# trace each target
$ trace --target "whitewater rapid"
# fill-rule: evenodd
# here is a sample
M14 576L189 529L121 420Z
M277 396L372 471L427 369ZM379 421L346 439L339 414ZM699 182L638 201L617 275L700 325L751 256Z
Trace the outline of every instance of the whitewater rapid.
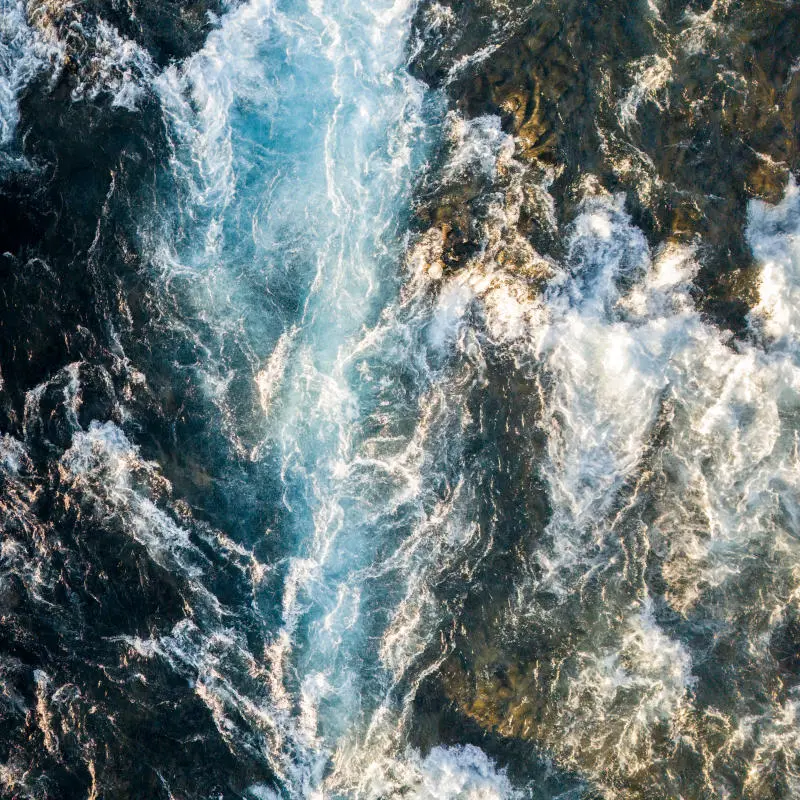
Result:
M266 679L259 714L269 718L263 747L290 797L352 795L371 797L409 791L421 797L508 796L511 785L478 748L436 749L424 758L404 744L413 687L397 688L427 643L428 631L414 631L433 552L456 544L426 542L452 501L438 499L434 486L440 471L425 444L431 419L444 416L440 346L431 348L416 307L421 298L400 298L411 192L438 124L437 102L404 69L413 3L281 3L256 0L231 11L198 54L156 80L174 143L173 171L185 193L178 208L165 208L168 225L144 232L164 295L180 309L180 326L203 338L204 360L194 368L238 457L263 465L280 485L287 526L279 534L285 552L277 568L281 595L279 623L263 654L252 654ZM216 689L206 688L210 708L224 702ZM154 647L184 648L174 640Z
M666 796L729 796L735 773L752 799L779 773L789 795L800 793L800 684L785 676L800 608L800 190L791 181L780 204L749 202L746 233L759 273L760 301L750 313L746 335L736 339L699 313L692 290L703 248L671 239L652 245L634 222L623 198L584 175L569 224L559 230L550 191L556 170L542 171L534 188L497 116L465 120L407 72L414 0L253 0L228 8L195 56L161 69L109 28L104 91L132 114L151 92L160 100L169 163L139 208L136 265L147 318L112 331L125 390L110 419L81 422L86 364L72 363L26 394L22 440L0 439L0 468L28 514L27 461L45 435L53 394L64 407L65 446L55 459L63 504L104 525L113 519L162 571L180 578L180 620L169 629L108 635L120 664L101 664L123 683L146 679L143 664L156 664L191 688L234 758L267 764L275 780L248 785L248 798L455 798L641 797L655 785ZM148 391L163 404L167 432L200 417L190 469L213 507L193 512L163 475L171 469L143 456L145 437L123 402ZM15 4L0 29L0 147L14 138L20 93L50 58ZM470 186L477 248L454 269L444 263L444 230L414 220L416 193L434 181L444 197ZM34 712L48 751L58 755L62 691L38 669ZM642 61L638 81L618 110L627 126L665 79L661 63ZM538 253L517 230L533 194L541 223L562 245L557 256ZM44 572L8 545L3 554L34 588ZM464 727L442 730L426 704L460 715ZM524 752L536 766L496 760L496 752ZM535 750L503 750L504 742L533 741ZM73 96L77 103L92 95L88 84ZM119 317L134 317L122 297Z

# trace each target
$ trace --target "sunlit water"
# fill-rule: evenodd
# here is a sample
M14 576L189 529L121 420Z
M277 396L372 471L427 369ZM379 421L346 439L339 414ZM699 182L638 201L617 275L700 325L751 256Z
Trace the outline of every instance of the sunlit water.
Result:
M153 359L196 385L232 460L249 468L228 490L249 497L258 481L274 486L281 527L248 532L274 541L275 562L263 563L224 530L208 537L241 570L253 595L247 623L262 626L265 646L257 651L212 587L207 561L183 527L142 488L158 482L158 466L143 463L133 438L109 421L77 432L60 465L108 513L118 514L156 562L187 577L192 590L185 617L166 637L119 637L121 655L163 661L190 681L230 748L255 751L275 770L276 785L252 785L251 797L500 798L538 789L519 785L473 744L420 751L413 744L416 692L472 635L484 673L474 679L487 698L449 697L467 716L507 736L532 737L557 764L614 795L657 776L667 797L681 764L695 764L695 791L727 792L726 773L747 763L745 788L754 798L779 770L787 792L800 792L797 686L782 678L774 641L798 612L800 463L800 194L793 183L780 206L751 203L747 234L762 274L761 303L751 314L751 338L735 342L698 314L689 290L700 255L672 242L652 250L617 198L588 181L572 227L559 233L568 246L541 293L496 257L496 235L517 210L489 195L483 251L454 275L436 269L437 242L423 238L408 249L413 190L439 139L450 141L443 181L474 173L489 185L513 169L513 143L494 118L444 120L439 101L405 71L413 2L248 2L228 12L199 53L151 79L162 102L171 150L170 179L138 231L162 332L191 345L189 358L153 341ZM16 122L16 95L40 62L15 60L13 47L35 59L30 30L20 24L0 54L0 143L10 139ZM523 677L498 700L480 652L535 641L516 669ZM18 471L22 445L3 442L4 469ZM76 408L80 392L77 369L67 369L65 399ZM499 602L494 631L475 609ZM32 390L25 415L35 421L41 390ZM513 459L495 440L513 441ZM622 114L633 119L639 97ZM521 505L515 523L507 506Z
M264 680L263 692L246 715L264 730L261 743L289 796L308 797L355 793L375 797L406 790L425 796L501 796L511 791L507 781L477 748L437 750L424 758L403 744L413 685L400 685L430 632L415 630L432 550L455 544L428 541L446 510L436 488L445 473L426 445L431 420L449 413L443 405L444 355L425 331L424 298L402 294L403 260L412 184L424 166L430 129L437 128L437 105L405 71L412 4L273 3L256 1L230 12L199 54L157 79L174 145L173 169L185 191L180 208L165 206L165 227L144 226L158 280L181 312L181 325L202 338L205 357L195 370L238 457L262 464L280 486L288 529L262 532L280 538L285 554L279 565L282 610L265 652L252 655ZM181 650L181 658L202 659L177 638L147 646ZM209 704L223 717L227 700L216 686L207 686Z

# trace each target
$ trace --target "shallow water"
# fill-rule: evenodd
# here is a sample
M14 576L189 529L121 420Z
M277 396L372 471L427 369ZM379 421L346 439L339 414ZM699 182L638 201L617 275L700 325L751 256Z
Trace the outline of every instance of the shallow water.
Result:
M1 785L10 797L485 798L791 797L800 792L798 665L800 357L800 191L791 180L779 204L750 199L742 232L758 270L760 294L738 339L699 310L695 286L705 258L701 243L642 230L625 199L584 174L568 210L559 206L552 163L532 171L497 115L466 116L410 73L408 64L422 49L415 2L251 0L227 9L196 54L162 68L112 27L85 28L100 56L71 74L67 104L96 104L130 120L153 114L152 173L115 161L88 257L92 280L111 289L97 345L82 344L84 318L69 331L68 363L54 365L46 381L25 387L23 406L0 440L5 540L2 549L3 632ZM63 50L8 3L0 30L0 146L16 158L27 87L57 82ZM453 263L442 227L425 226L419 198L468 196L470 246ZM657 105L666 77L662 61L642 57L617 111L621 126L636 126L640 108ZM517 30L513 13L482 52L460 57L444 83L451 86ZM431 42L455 22L440 6L423 31ZM34 168L21 160L1 165L17 176ZM558 244L542 254L533 247L545 234ZM537 238L519 233L524 218L538 226Z

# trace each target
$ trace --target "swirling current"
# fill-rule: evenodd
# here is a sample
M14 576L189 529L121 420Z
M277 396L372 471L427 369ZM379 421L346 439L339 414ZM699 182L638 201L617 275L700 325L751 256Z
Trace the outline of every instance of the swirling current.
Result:
M800 186L800 6L792 0L190 0L0 0L0 796L16 800L345 800L673 800L800 798Z

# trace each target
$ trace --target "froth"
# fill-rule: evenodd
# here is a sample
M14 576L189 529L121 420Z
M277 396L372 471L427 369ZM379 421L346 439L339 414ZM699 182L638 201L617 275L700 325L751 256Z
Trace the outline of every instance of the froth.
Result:
M753 309L751 317L755 326L776 342L791 346L796 345L800 324L800 190L792 177L782 201L774 207L760 200L751 200L748 211L747 239L760 266L759 304Z
M24 0L16 0L16 2L5 2L0 10L0 147L6 147L14 135L18 121L18 106L17 101L20 93L34 77L38 73L47 65L49 56L56 54L44 41L37 37L35 32L28 24Z

